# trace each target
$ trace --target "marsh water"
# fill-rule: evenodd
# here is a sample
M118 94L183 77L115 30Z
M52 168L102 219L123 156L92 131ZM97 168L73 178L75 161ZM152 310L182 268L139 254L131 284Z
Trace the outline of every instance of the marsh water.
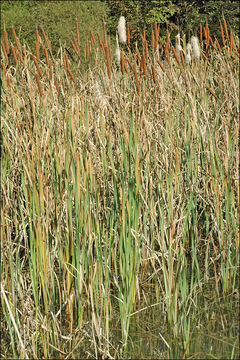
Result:
M133 315L131 320L128 339L128 345L121 354L120 358L133 359L239 359L239 293L232 294L224 298L217 297L210 292L201 294L193 317L189 312L186 317L187 321L180 332L177 336L173 336L173 329L168 325L167 316L162 310L161 303L157 305L145 308ZM111 343L118 347L116 343L121 344L121 331L120 314L116 314L112 320L111 333ZM81 357L81 352L79 347L76 352L73 352L73 358L77 358ZM86 353L86 349L83 344L82 353ZM119 359L119 351L115 357ZM180 319L184 314L179 314Z

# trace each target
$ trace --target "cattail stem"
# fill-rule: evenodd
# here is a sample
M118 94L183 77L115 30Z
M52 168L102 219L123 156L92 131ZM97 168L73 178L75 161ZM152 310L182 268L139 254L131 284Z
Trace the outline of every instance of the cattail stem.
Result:
M59 87L56 79L54 76L54 82L56 89L59 95Z
M214 49L216 49L212 39L210 35L209 37L209 41L210 39L211 45L212 45Z
M183 55L183 51L180 51L180 55L182 64L185 69L185 64Z
M215 94L213 90L212 90L208 87L205 88L208 90L217 100L218 98L216 94Z
M180 64L181 66L180 61L176 52L175 48L172 46L172 50L176 59L177 62L180 67Z
M161 68L163 72L167 72L166 71L164 67L161 63L159 59L158 62L158 63Z
M14 59L17 66L18 61L17 60L16 51L13 45L11 45L11 47L14 58Z
M42 73L37 61L35 57L33 56L35 55L31 55L32 58L34 62L38 72L40 78L42 78Z
M140 83L137 76L137 71L135 65L133 66L134 68L134 73L137 89L138 96L140 93Z
M65 62L64 63L66 70L70 70L68 58L67 54L65 54L64 57Z
M17 53L17 55L23 65L25 66L22 56L21 51L18 50Z
M104 46L107 46L107 38L106 29L106 25L104 21L103 25L104 29Z
M202 50L201 51L201 55L205 58L203 59L208 60L207 56L204 54Z
M73 75L70 69L71 68L67 68L67 71L70 76L72 81L75 83L76 83L76 80Z
M89 61L89 45L87 42L86 47L86 60Z
M153 82L156 83L156 73L154 65L152 65L152 70Z

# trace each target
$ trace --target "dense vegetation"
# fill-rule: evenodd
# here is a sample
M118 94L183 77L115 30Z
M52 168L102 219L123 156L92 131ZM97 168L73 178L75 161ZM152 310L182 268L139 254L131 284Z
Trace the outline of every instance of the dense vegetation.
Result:
M81 50L86 44L87 35L90 27L93 31L98 32L102 35L102 23L106 21L108 33L114 38L118 20L121 15L125 16L127 20L127 24L132 32L133 40L139 39L139 35L138 31L146 30L148 39L151 35L150 30L150 26L156 20L159 25L161 25L160 37L166 36L166 29L170 30L170 35L173 39L178 32L185 33L189 36L198 34L199 26L207 23L210 29L216 37L220 37L220 20L224 16L230 28L239 36L239 2L234 0L213 0L203 1L195 0L191 1L181 0L122 0L113 1L109 0L95 1L59 1L39 0L33 1L29 0L17 1L5 0L1 5L1 38L3 34L4 27L11 35L11 27L14 26L20 39L24 39L24 42L28 44L32 50L34 49L35 37L35 29L43 27L48 35L54 54L58 49L60 40L63 46L70 46L69 40L74 30L76 17L79 22L81 42L80 46Z
M134 323L139 322L142 329L147 328L141 319L149 308L155 307L159 326L148 324L147 332L157 339L157 345L146 354L152 358L206 358L206 351L196 348L192 335L196 328L205 330L208 319L219 320L221 333L214 332L213 337L228 345L228 351L211 350L207 355L217 358L236 358L239 350L237 339L239 283L239 58L238 37L223 18L218 37L204 23L198 27L199 40L188 35L178 38L183 51L179 50L170 31L155 22L136 36L130 32L126 44L120 44L117 53L108 27L95 29L92 22L82 42L81 23L73 18L65 45L59 46L57 37L49 39L47 23L51 34L51 22L46 21L43 29L32 27L30 34L35 45L31 51L18 27L3 32L1 69L2 92L1 103L1 330L3 337L0 350L1 358L114 358L143 357L129 335ZM206 297L216 304L216 309L209 315ZM22 12L32 6L32 2L22 2ZM51 9L51 2L45 2L41 6ZM176 351L170 341L177 341ZM60 2L56 2L56 10L60 11Z

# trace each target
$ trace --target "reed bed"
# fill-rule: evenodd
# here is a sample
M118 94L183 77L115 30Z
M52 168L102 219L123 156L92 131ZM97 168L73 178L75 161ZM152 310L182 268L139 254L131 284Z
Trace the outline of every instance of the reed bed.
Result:
M1 170L2 197L1 216L1 266L2 324L6 339L1 350L1 357L32 358L109 358L124 357L131 322L136 313L154 304L159 307L159 314L165 314L173 338L180 335L187 355L195 315L206 284L214 284L214 291L219 300L229 302L238 287L239 239L239 54L234 34L227 32L227 25L225 21L222 27L222 39L211 39L208 25L200 28L200 54L187 65L181 49L178 56L168 34L165 43L159 35L159 27L155 25L148 45L145 34L141 34L142 49L130 50L130 32L124 33L120 47L120 63L115 63L113 46L105 30L104 40L90 32L90 38L84 53L80 53L79 29L70 42L72 51L61 48L55 57L51 51L51 45L43 28L36 33L36 53L32 53L25 44L20 43L13 28L14 41L5 32L2 44L2 91L1 114L2 151ZM113 329L118 326L122 331L121 341L115 338ZM88 71L82 72L82 63L89 64Z

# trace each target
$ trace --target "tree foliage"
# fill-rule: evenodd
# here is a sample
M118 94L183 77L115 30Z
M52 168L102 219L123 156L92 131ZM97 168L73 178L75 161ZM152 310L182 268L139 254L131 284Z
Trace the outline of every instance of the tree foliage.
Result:
M80 39L81 43L80 48L83 48L89 38L89 27L95 32L103 33L103 21L106 15L106 4L100 1L55 1L39 0L31 1L27 0L21 1L13 1L5 0L1 5L1 36L3 36L3 30L6 29L10 38L10 42L13 38L11 28L13 25L20 41L24 40L34 52L34 44L36 40L36 29L43 27L50 41L53 52L57 52L59 48L59 40L63 45L70 46L70 41L72 37L72 33L76 34L76 27L75 22L77 17L79 24Z
M205 25L207 22L211 32L216 36L220 36L220 26L219 22L224 16L230 28L239 35L239 2L235 0L194 0L190 1L186 0L121 0L106 0L108 7L108 16L107 21L108 27L111 33L115 33L118 20L121 15L125 16L128 24L133 29L139 29L140 31L147 30L147 35L150 35L151 30L149 24L151 24L156 20L161 26L160 37L163 33L167 26L172 33L173 38L177 32L187 33L189 36L193 34L198 34L200 25Z

